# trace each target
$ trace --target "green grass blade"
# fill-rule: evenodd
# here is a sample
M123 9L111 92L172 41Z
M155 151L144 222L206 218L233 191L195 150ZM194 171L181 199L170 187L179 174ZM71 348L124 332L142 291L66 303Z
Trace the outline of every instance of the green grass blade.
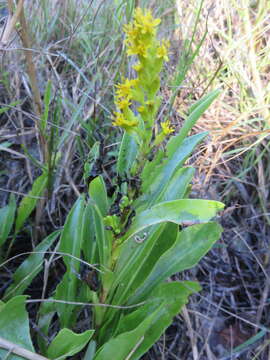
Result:
M2 246L5 242L11 230L14 221L16 209L16 204L15 195L11 194L8 205L0 209L0 225L1 223L0 232L0 246Z
M44 111L41 117L41 128L43 132L44 133L45 133L47 126L48 117L51 98L51 89L52 85L50 80L49 80L46 87L44 97Z
M8 300L12 296L21 295L24 291L30 284L34 278L42 269L43 260L46 252L60 234L60 230L54 232L47 237L33 250L33 254L29 255L23 262L16 270L12 277L13 281L11 285L6 290L3 298Z
M47 184L48 176L47 172L43 172L43 174L37 178L34 182L31 190L22 200L18 208L17 216L15 224L15 234L17 234L20 230L31 213L34 209L37 203L39 197L41 197L45 189Z

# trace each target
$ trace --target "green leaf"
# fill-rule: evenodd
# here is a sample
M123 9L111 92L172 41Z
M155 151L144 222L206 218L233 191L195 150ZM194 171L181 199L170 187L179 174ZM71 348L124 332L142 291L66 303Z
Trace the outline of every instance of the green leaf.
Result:
M158 166L154 168L151 174L147 172L142 174L142 189L143 195L137 199L134 204L135 208L144 209L162 200L162 195L165 191L171 179L174 175L177 170L181 168L184 163L197 144L206 136L206 133L202 133L187 138L183 141L177 136L173 137L170 141L167 146L167 156L163 162Z
M64 359L69 356L72 356L81 351L90 340L95 330L88 330L82 333L77 334L70 330L66 328L60 330L56 337L52 341L48 348L47 355L50 359Z
M110 295L112 295L105 301L111 304L125 304L145 280L155 265L156 262L163 253L171 247L177 238L178 230L178 225L171 223L152 226L148 232L146 241L139 243L132 241L128 241L126 242L115 267L113 282L110 289ZM107 326L113 329L115 325L115 320L119 313L118 309L108 308L106 312Z
M84 198L80 197L73 206L67 218L61 235L60 242L59 251L66 253L78 258L80 257L82 241L82 225L84 209ZM66 272L62 280L57 287L56 292L55 299L70 301L77 301L77 295L79 280L76 273L79 273L80 264L79 261L72 257L67 256L63 256L63 260L66 266ZM67 327L71 324L73 319L71 315L72 311L75 307L74 305L56 304L62 327Z
M161 309L161 305L152 313L148 314L138 326L130 331L123 333L111 339L104 344L97 353L93 360L107 360L111 358L113 353L113 360L122 360L126 359L129 354L135 349L138 344L140 344L147 330L152 324L157 314Z
M192 106L191 109L190 114L185 121L178 135L180 139L184 140L187 136L189 132L201 116L209 107L212 103L219 95L221 91L219 90L215 90L205 96Z
M188 186L191 181L194 174L194 169L190 167L186 167L188 168L181 168L175 172L170 181L168 182L167 186L164 186L164 191L161 192L160 199L162 201L166 201L180 199L184 197L187 190Z
M124 333L137 326L146 318L155 311L158 306L163 305L157 313L150 326L145 333L143 341L138 348L130 358L133 360L138 359L157 341L168 326L172 323L173 317L179 313L183 305L187 303L189 295L200 290L200 286L196 283L187 281L182 283L176 282L164 283L158 286L149 296L147 304L134 311L130 314L122 318L119 323L119 327L116 333Z
M4 339L33 352L34 350L31 339L30 335L29 326L28 314L25 308L25 304L26 296L17 296L9 300L5 305L0 308L0 337L4 338ZM0 358L4 359L8 352L9 351L0 349ZM12 360L23 359L21 356L11 355L9 359Z
M220 202L208 200L185 199L169 201L160 203L146 210L139 213L135 218L132 225L125 236L125 241L149 226L165 222L172 222L178 224L192 224L196 223L207 222L217 214L217 212L223 209L224 205Z
M93 204L89 202L86 206L83 216L82 233L82 249L85 261L91 264L97 263L98 261L96 257L96 236L94 230L93 232L94 223Z
M221 92L221 90L217 89L216 89L205 95L194 103L195 104L191 105L188 111L189 113L189 115L202 105L203 103L207 103L206 104L213 101ZM208 107L210 106L209 104Z
M42 196L44 190L47 184L48 177L47 172L43 172L43 174L36 179L33 184L32 189L22 200L20 203L18 210L17 215L15 226L15 233L18 233L21 228L35 207L38 200L38 197Z
M179 233L177 240L171 248L161 256L152 271L143 284L129 301L129 303L135 303L143 299L147 298L147 296L158 284L174 274L190 268L196 265L203 256L210 250L213 245L219 238L222 232L221 226L214 222L210 222L206 224L199 224L186 228Z
M134 241L128 241L125 246L116 265L115 272L115 280L113 284L114 287L118 287L114 294L113 301L114 304L121 304L126 302L131 295L137 290L147 277L162 254L168 250L175 242L178 234L178 226L172 223L168 223L153 227L146 239L143 243L138 243Z
M7 289L4 296L4 299L10 299L11 296L19 295L23 293L24 291L30 284L36 275L40 272L42 268L43 260L45 253L39 253L42 252L46 252L53 243L60 233L60 230L54 232L47 237L34 249L32 254L26 258L23 262L16 270L12 277L13 282Z
M125 132L123 136L118 156L117 165L117 172L120 176L124 176L125 174L129 174L131 168L136 158L137 151L138 147L136 142L134 138Z
M84 357L83 360L93 360L96 352L96 342L92 340L92 342L91 340L88 346Z
M94 200L102 216L104 217L107 215L108 211L108 206L109 208L108 202L106 186L102 176L98 176L92 181L91 182L89 188L89 193L90 197Z
M99 209L96 204L92 201L90 200L91 205L92 203L93 219L94 220L93 227L93 231L96 237L97 246L99 257L99 264L103 265L107 268L109 261L110 263L110 258L112 243L112 236L110 231L105 230L105 227L102 215Z
M0 246L2 246L6 240L9 234L13 224L15 215L16 207L16 203L15 198L13 194L11 194L8 205L0 209L0 225L1 223L0 232Z

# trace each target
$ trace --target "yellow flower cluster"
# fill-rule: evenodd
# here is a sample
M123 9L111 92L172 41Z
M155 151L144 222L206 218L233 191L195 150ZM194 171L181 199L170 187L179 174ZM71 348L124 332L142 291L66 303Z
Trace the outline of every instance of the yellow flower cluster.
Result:
M159 19L154 19L150 11L146 9L145 14L141 8L137 8L135 11L134 20L133 22L124 26L124 30L127 36L126 42L128 46L127 55L136 55L144 57L148 56L147 55L147 50L151 44L152 40L156 33L156 28L159 24L161 20Z
M133 115L129 108L131 104L132 95L132 91L138 83L138 79L134 79L130 80L126 79L120 84L115 85L117 89L116 91L115 104L120 112L114 112L115 115L113 125L122 127L127 130L137 126L139 121Z
M116 91L116 95L118 99L123 98L130 100L132 96L131 93L132 88L134 88L138 83L138 79L134 79L130 80L129 79L125 79L125 81L121 84L117 84L116 86L117 90Z
M164 121L166 122L162 122L161 125L162 131L164 135L168 135L172 133L173 131L174 133L174 129L173 126L171 126L169 121Z
M136 118L132 119L131 120L124 116L125 115L121 112L114 112L115 118L114 116L114 120L112 124L115 126L119 126L125 129L125 130L132 129L132 128L137 126L138 125L138 121Z
M157 52L157 57L162 59L167 62L168 60L169 62L168 53L168 49L170 45L170 42L167 40L163 40L160 46L158 47Z
M156 35L156 29L161 20L153 17L150 10L136 8L134 14L134 18L132 22L124 26L124 32L126 33L127 55L137 55L137 62L133 65L133 69L137 72L139 78L133 79L123 79L121 83L116 85L115 103L117 110L114 114L114 118L113 125L119 126L128 131L135 131L140 137L144 137L144 144L151 143L152 129L154 124L155 116L158 110L160 100L157 95L160 85L159 72L160 72L164 61L168 61L168 53L169 41L165 40L161 41L157 40ZM162 124L162 136L169 134L174 130L167 121ZM130 107L132 104L136 105L139 115L134 113ZM145 131L141 132L140 122Z

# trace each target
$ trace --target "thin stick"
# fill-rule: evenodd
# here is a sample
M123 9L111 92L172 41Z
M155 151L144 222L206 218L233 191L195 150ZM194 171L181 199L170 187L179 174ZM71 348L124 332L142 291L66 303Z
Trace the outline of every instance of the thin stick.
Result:
M12 15L11 16L12 6L12 2L8 1L8 6L10 13L6 27L3 34L2 39L1 41L4 46L7 45L8 42L10 38L12 32L15 28L20 16L23 6L23 1L25 0L19 0L15 13Z
M48 359L40 355L23 348L23 347L18 346L18 345L11 342L0 337L0 348L1 348L5 349L11 353L13 353L22 357L26 359L33 360L48 360Z
M145 301L132 305L112 305L104 303L89 303L81 302L69 301L53 299L33 299L31 300L26 300L26 303L56 303L68 305L83 306L104 307L118 309L130 309L138 307L143 305L147 302Z
M194 331L193 331L191 322L186 306L183 306L182 310L182 314L184 318L188 328L188 335L190 339L191 343L193 358L194 360L198 360L199 359L198 348L197 350L196 340L196 336Z

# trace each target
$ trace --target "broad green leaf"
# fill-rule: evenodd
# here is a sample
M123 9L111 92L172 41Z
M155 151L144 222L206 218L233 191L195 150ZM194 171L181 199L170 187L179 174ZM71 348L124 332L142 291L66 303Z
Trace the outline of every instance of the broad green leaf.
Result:
M208 200L186 199L179 199L181 200L176 200L159 203L150 208L139 213L135 218L131 227L125 235L125 241L149 226L165 222L172 222L178 224L188 224L188 225L197 223L206 222L215 216L217 212L223 209L224 205L220 202Z
M94 200L102 216L104 217L107 215L108 209L108 202L106 186L102 177L103 176L98 176L92 181L91 182L89 188L89 193L90 197Z
M110 359L117 360L123 360L127 358L130 354L143 339L147 329L151 326L155 319L158 313L161 309L160 305L154 312L149 314L138 326L130 331L121 334L111 339L104 344L97 353L93 360L106 360Z
M130 240L125 243L116 264L114 272L114 280L111 286L109 296L106 300L108 303L120 305L124 303L122 299L126 299L126 293L130 286L132 286L132 290L127 294L132 295L136 289L133 282L135 281L137 274L151 256L153 249L159 242L159 238L163 235L166 224L159 224L148 229L147 239L141 243ZM114 316L118 311L108 307L106 314L107 321L111 322ZM168 243L170 243L170 239L168 239ZM151 263L148 264L151 268Z
M181 168L175 172L170 181L169 181L167 186L164 186L164 192L161 193L160 198L159 200L164 201L174 200L183 198L191 181L194 174L194 169L190 167L186 167L188 168Z
M91 264L98 263L98 259L96 257L96 235L94 231L93 232L94 223L93 204L89 202L86 206L83 216L82 233L82 249L85 261Z
M222 232L221 226L214 222L210 222L205 224L197 224L184 229L179 234L177 240L171 248L161 256L152 271L143 284L138 290L134 296L130 299L129 303L135 303L143 299L147 298L147 296L158 284L174 274L190 268L196 265L203 256L210 250L213 245L219 238Z
M47 356L51 359L55 360L56 359L64 359L69 356L72 356L81 351L90 340L95 330L88 330L82 333L77 334L66 328L62 328L59 332L48 347Z
M194 149L208 134L208 132L203 132L185 138L184 140L180 133L170 138L166 147L167 155L170 162L171 158L176 156L176 153L182 152L185 149L186 154L184 160L185 161Z
M214 99L221 93L221 90L217 89L216 89L205 95L194 103L195 104L191 105L189 109L188 108L189 115L193 112L203 104L206 104L207 107L208 108L211 104ZM210 100L210 104L209 103ZM208 106L207 105L208 104L209 104Z
M5 305L0 308L0 337L4 338L4 339L24 348L30 351L34 351L30 335L29 326L28 314L25 308L25 304L26 296L17 296L9 300ZM7 350L0 349L0 359L4 359L8 352ZM24 358L16 355L10 355L9 360L15 360L22 359Z
M17 269L13 275L13 282L7 289L4 296L4 299L10 299L10 297L22 294L24 291L30 284L34 278L42 269L43 260L45 253L48 249L53 243L56 239L60 233L59 229L51 234L46 238L33 250L33 254L29 255Z
M37 178L34 182L31 190L22 200L18 208L17 216L15 226L15 233L18 233L21 228L22 227L29 216L34 209L38 200L38 197L42 196L44 190L47 184L48 176L47 172L43 172L43 174Z
M128 134L125 132L123 136L119 152L117 163L117 172L120 176L124 176L125 174L129 174L131 168L135 160L137 152L137 144L133 137Z
M114 280L109 291L111 296L105 301L117 305L126 303L130 297L134 294L137 289L144 281L150 273L156 262L163 253L173 245L177 237L178 229L178 225L171 223L167 223L151 227L146 239L141 244L134 241L127 241L124 245L114 271ZM111 329L114 328L116 319L118 315L119 311L109 307L106 312L106 318Z
M187 138L183 141L176 136L172 138L168 145L168 152L167 156L163 162L152 171L152 174L150 174L146 177L142 173L142 189L143 195L135 201L134 205L136 209L137 208L144 209L160 201L163 192L165 192L170 180L178 169L180 169L190 154L198 143L205 137L206 133L197 134Z
M109 261L110 263L110 258L112 242L112 236L110 231L105 230L105 227L102 215L99 209L96 204L92 201L90 200L91 205L92 203L93 219L94 221L92 229L96 237L97 246L99 257L99 264L103 265L107 268Z
M61 235L59 251L66 253L78 258L80 257L82 241L82 225L84 209L84 198L80 197L73 206L67 218ZM78 287L80 280L76 277L79 272L80 265L79 261L72 257L63 256L63 260L66 266L66 272L62 280L57 287L56 292L55 299L70 301L77 301L77 296ZM71 314L74 307L73 305L57 304L57 308L62 328L63 327L68 327L72 320Z
M131 295L137 290L147 277L155 265L155 264L162 255L165 252L173 245L177 238L178 232L178 225L171 223L167 223L154 227L151 235L148 236L143 243L138 243L134 241L128 241L120 256L119 262L116 266L115 273L115 279L114 286L118 286L113 299L113 304L121 304L126 302ZM119 265L123 262L122 269Z
M0 209L0 225L1 223L0 230L0 246L2 246L6 240L9 234L13 224L15 215L16 207L16 203L15 198L13 194L11 194L8 205Z
M198 104L194 104L189 116L187 118L181 128L178 137L183 141L187 136L189 132L193 127L197 121L201 116L209 107L212 103L217 97L220 93L220 90L215 90L201 99L200 99Z
M177 315L181 309L183 305L187 303L189 295L200 290L200 286L196 283L187 281L182 283L176 282L164 283L158 286L149 296L147 303L130 314L123 317L120 321L117 333L124 333L137 326L146 318L155 311L156 308L161 304L163 304L150 326L145 333L143 341L138 348L130 358L133 360L138 359L157 341L168 326L172 323L173 317Z

